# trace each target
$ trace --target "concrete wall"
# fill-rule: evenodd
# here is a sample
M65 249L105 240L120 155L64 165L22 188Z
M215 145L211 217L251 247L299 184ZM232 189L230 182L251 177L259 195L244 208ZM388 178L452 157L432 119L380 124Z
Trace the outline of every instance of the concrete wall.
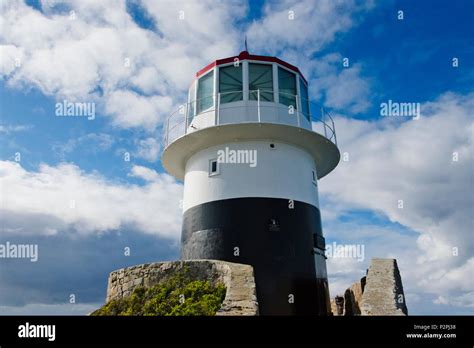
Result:
M362 315L407 315L408 313L400 274L397 263L395 259L373 259L367 274L367 280L360 307Z
M382 259L376 258L372 260L366 276L359 281L355 283L345 291L344 296L337 296L331 300L331 308L334 316L343 315L349 316L354 315L407 315L408 313L404 295L401 277L396 260L394 259Z
M134 289L139 286L151 287L164 281L178 271L182 270L186 266L191 278L197 280L208 280L214 285L218 283L224 284L226 288L226 295L221 308L216 315L258 315L258 305L256 295L256 290L253 272L253 268L248 265L227 262L214 260L194 260L190 261L180 261L143 264L117 270L109 274L106 302L131 295Z

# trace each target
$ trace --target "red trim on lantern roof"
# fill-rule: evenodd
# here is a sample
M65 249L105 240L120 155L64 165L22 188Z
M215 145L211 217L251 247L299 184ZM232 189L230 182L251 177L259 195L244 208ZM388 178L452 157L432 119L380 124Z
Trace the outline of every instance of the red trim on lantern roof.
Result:
M277 63L295 72L301 76L306 83L308 82L303 75L297 67L286 62L276 57L269 56L251 55L247 51L243 51L237 56L235 56L217 60L209 64L200 70L196 74L196 79L203 75L210 70L217 66L225 64L234 62L236 58L240 61L246 60L261 61L266 62Z

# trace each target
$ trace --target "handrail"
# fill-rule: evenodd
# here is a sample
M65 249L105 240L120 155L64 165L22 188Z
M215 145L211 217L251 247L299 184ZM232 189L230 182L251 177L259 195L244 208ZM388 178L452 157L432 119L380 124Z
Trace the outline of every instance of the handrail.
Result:
M221 103L223 96L230 95L242 94L242 98L237 101L243 101L243 91L230 91L226 92L221 92L207 96L182 104L173 112L167 118L163 136L163 148L167 147L170 143L179 137L188 133L188 127L193 127L190 122L193 118L206 113L214 113L214 125L219 125L222 105L225 105L226 110L234 108L243 108L247 106L231 106L232 102ZM310 122L320 122L323 128L324 136L337 146L337 140L334 121L330 112L321 107L319 111L320 115L319 117L311 111L317 111L317 104L309 100L304 99L297 95L283 92L279 92L278 95L285 95L295 100L295 112L297 120L297 125L300 126L300 116L304 117L308 116ZM260 88L257 90L249 90L249 95L256 92L257 100L250 100L256 102L257 110L257 122L261 124L261 109L270 107L279 108L287 104L277 103L273 101L269 102L262 100ZM198 111L198 106L202 106L199 102L213 98L212 106L207 109ZM308 102L309 106L309 115L304 115L301 106L303 102ZM170 141L170 134L181 126L185 126L179 132L178 136ZM188 115L191 110L196 114L194 115ZM267 90L262 92L268 92Z

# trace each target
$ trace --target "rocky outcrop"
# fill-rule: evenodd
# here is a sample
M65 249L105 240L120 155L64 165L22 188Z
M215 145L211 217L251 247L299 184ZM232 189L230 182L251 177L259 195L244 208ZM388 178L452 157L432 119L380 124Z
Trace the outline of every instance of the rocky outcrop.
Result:
M373 259L368 271L366 286L362 297L362 301L360 307L362 315L407 315L408 313L400 274L397 263L395 259Z
M365 286L366 282L366 277L362 277L360 281L355 283L349 288L345 291L344 296L344 309L345 315L360 315L361 311L360 307L362 300Z
M332 315L337 316L343 316L344 314L344 297L340 296L336 296L333 300L332 298L330 302L331 306L331 309Z
M177 272L186 269L190 278L197 280L207 280L213 285L220 283L224 284L226 288L226 295L223 303L216 315L258 315L258 304L256 296L256 290L253 269L250 265L239 264L215 260L194 260L190 261L180 261L143 264L117 270L109 274L106 302L131 295L134 289L138 286L151 287L167 279Z
M396 260L394 259L382 259L376 258L372 260L366 276L359 281L355 283L345 291L344 296L337 296L331 300L331 306L333 315L338 316L344 315L348 316L355 315L407 315L408 311L406 306L401 277Z

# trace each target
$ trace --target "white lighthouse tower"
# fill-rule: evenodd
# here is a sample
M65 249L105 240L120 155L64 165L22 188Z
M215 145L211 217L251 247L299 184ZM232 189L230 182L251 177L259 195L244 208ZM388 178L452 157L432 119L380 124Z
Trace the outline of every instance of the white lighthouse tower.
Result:
M182 241L181 259L214 259L247 264L254 266L260 314L267 315L310 314L323 316L330 311L325 256L325 243L322 231L318 195L318 180L336 168L340 158L333 121L325 111L309 102L307 82L297 67L274 57L252 55L245 51L236 56L214 61L197 73L189 91L188 103L170 116L166 124L162 162L165 169L176 178L184 181Z

